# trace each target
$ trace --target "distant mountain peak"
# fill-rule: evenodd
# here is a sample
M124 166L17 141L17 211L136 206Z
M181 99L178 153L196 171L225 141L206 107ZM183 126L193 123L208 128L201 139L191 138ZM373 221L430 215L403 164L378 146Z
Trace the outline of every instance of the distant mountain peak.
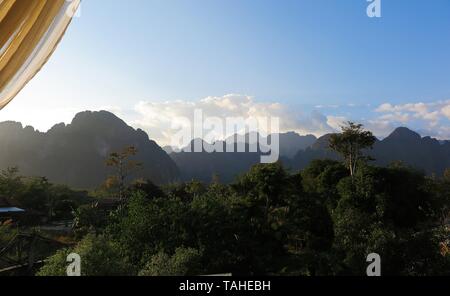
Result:
M317 139L317 140L312 146L313 149L328 149L330 144L330 139L333 134L327 134Z
M125 147L134 146L139 150L136 160L143 164L143 168L133 177L149 179L156 183L172 182L178 178L180 172L172 160L142 129L134 129L112 113L105 111L92 112L87 111L76 114L70 125L56 124L47 133L41 133L30 127L23 129L21 123L0 123L0 152L0 168L18 166L23 174L27 176L44 176L54 183L63 184L78 188L89 189L100 186L112 171L104 164L109 153L119 151Z
M418 133L413 131L408 128L404 127L400 127L396 129L385 139L393 140L391 139L399 140L401 140L406 141L404 140L415 141L420 141L422 138Z
M105 123L112 126L128 126L125 122L114 114L108 111L85 111L77 113L70 124L74 126L81 125L89 125L93 123L93 122L98 123Z

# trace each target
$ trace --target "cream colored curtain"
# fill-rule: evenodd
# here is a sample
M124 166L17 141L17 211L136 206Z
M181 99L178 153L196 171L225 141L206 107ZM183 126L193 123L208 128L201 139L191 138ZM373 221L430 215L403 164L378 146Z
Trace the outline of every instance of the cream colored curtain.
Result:
M47 61L55 49L65 32L80 3L81 0L0 0L0 110L6 106L18 93L35 75Z

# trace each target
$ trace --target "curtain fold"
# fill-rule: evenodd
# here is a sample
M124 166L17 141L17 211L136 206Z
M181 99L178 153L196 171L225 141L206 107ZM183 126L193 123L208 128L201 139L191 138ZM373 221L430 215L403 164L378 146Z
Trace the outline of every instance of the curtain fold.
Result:
M46 62L54 51L65 32L80 3L80 0L0 0L0 110L6 106L17 94L34 76Z
M8 13L9 11L12 7L16 1L17 0L0 0L0 23Z

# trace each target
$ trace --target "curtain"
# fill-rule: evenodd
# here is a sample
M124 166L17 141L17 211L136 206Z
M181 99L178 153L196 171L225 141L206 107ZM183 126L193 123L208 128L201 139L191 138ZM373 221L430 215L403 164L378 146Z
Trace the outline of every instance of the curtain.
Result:
M0 0L0 110L4 108L37 73L51 56L65 32L80 3L81 0Z

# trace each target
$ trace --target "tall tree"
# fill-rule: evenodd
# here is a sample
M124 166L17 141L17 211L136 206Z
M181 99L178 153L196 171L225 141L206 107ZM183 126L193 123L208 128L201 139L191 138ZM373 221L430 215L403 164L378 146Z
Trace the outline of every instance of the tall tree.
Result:
M108 185L113 183L117 184L119 193L119 198L122 199L124 198L125 184L127 179L133 172L142 167L141 163L134 160L133 157L137 155L138 151L134 146L128 146L118 152L112 152L109 156L106 162L106 165L113 168L115 172L115 175L109 177L107 181Z
M358 162L368 158L364 157L362 151L368 148L372 149L376 139L373 134L369 131L364 130L363 125L354 123L349 121L345 126L342 126L342 133L332 135L330 139L330 148L334 150L338 153L342 155L346 164L350 171L351 177L355 174Z

